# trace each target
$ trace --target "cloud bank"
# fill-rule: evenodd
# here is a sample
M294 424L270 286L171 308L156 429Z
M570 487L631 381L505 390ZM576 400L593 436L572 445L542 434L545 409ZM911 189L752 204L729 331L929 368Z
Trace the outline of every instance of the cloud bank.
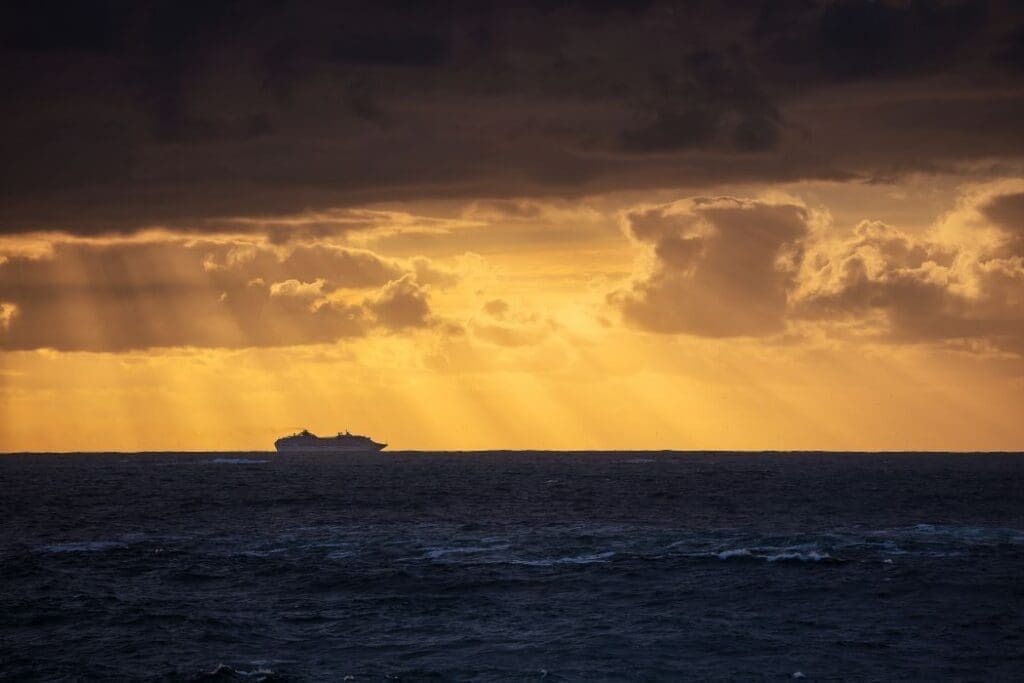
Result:
M72 241L53 244L51 254L9 254L0 265L0 349L51 348L61 350L110 351L173 346L220 347L276 346L333 342L377 332L404 331L427 328L437 323L429 303L431 284L419 280L417 273L441 273L421 260L411 264L384 259L370 252L323 245L302 245L284 249L265 244L170 241L142 242L121 240L102 243Z
M971 192L926 235L910 235L879 221L864 220L846 234L829 225L818 225L813 212L801 204L730 198L697 198L627 212L625 219L628 234L649 252L651 266L629 286L608 296L627 323L646 331L711 337L779 335L797 325L816 324L829 334L890 343L958 344L984 350L1024 353L1024 186L1015 180Z
M963 0L944 2L645 2L452 2L423 4L367 2L242 3L104 0L84 6L27 1L5 2L0 19L0 232L56 230L79 234L127 233L155 225L209 233L240 217L274 218L309 211L314 215L382 200L582 195L621 189L700 187L732 182L778 182L805 179L889 180L911 172L961 172L966 166L1019 164L1024 152L1024 87L1021 80L1023 17L1011 4ZM292 232L320 233L348 229L336 220L272 226L283 241Z

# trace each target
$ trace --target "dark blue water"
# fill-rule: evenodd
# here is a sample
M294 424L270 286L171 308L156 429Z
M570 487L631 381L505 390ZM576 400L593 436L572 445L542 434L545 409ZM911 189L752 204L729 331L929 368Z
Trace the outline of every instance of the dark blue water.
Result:
M40 455L0 457L0 679L325 680L683 680L824 680L1020 680L1024 674L1024 457L1011 455L519 453L278 456L251 454Z

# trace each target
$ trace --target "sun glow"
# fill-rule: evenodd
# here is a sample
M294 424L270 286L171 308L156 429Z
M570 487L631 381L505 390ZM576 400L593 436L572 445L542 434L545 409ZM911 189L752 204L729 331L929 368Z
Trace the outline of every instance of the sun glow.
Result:
M370 434L398 449L715 449L1002 449L1021 442L1024 430L1015 417L1024 389L1019 379L1018 336L978 322L979 306L958 313L957 271L972 275L975 300L995 307L1007 286L989 275L1002 255L998 239L979 257L976 244L956 256L956 211L977 221L971 191L923 227L901 232L886 226L849 230L860 218L804 201L824 190L796 185L785 192L729 191L755 199L687 200L682 204L607 195L577 202L408 206L434 212L429 220L390 208L353 233L276 242L260 234L200 238L164 233L80 240L54 236L5 243L0 330L8 349L0 354L0 447L4 450L95 450L268 449L275 437L302 427L328 433L347 428ZM916 312L899 303L863 306L849 272L862 262L876 302L905 278L948 299L950 334L920 325ZM761 233L765 221L788 221L787 227Z

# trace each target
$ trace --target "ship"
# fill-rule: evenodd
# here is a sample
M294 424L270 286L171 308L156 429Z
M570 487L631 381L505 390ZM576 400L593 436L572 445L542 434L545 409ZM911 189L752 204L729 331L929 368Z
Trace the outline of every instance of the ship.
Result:
M366 436L352 434L347 431L330 437L320 437L305 429L295 434L277 439L274 444L277 452L339 453L346 452L378 452L388 445L384 443L379 443Z

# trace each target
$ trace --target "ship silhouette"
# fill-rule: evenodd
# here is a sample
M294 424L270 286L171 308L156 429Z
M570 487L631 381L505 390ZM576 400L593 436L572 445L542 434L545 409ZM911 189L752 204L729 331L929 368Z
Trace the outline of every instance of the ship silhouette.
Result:
M347 431L330 437L320 437L303 428L300 432L275 440L275 448L279 452L374 452L382 450L388 444L375 442L367 436L351 434Z

